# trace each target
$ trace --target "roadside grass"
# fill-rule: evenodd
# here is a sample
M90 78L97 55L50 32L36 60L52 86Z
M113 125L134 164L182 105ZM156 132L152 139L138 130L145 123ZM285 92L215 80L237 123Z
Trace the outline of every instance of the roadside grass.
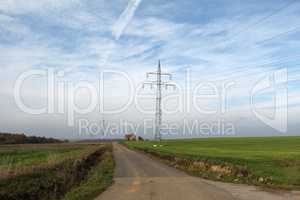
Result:
M215 138L205 139L183 140L170 140L159 142L124 142L129 147L144 151L158 157L166 161L170 164L182 169L194 175L210 179L258 185L274 188L291 189L300 189L300 137L262 137L258 138ZM221 174L225 171L238 171L235 173ZM203 167L196 167L192 165L206 165Z
M103 158L103 159L100 164L95 167L89 172L87 180L82 183L77 187L68 192L65 197L64 200L91 200L97 197L98 196L110 186L112 185L113 181L114 161L111 153L106 153Z
M108 169L112 170L109 160L113 162L111 155L112 146L108 143L96 143L94 144L74 144L63 146L51 145L27 146L23 148L24 152L22 150L19 146L1 146L2 151L0 152L4 155L4 151L9 152L8 154L15 158L17 161L12 162L13 164L18 163L26 163L28 171L20 173L12 170L18 170L21 168L12 168L10 173L14 173L14 176L5 177L0 180L0 200L16 200L21 199L34 200L38 199L41 200L60 199L64 198L65 194L70 191L89 180L92 187L93 180L96 179L98 184L100 181L100 175L96 173L100 169L99 173L103 173L103 179L101 178L104 186L100 185L100 188L104 189L109 182L110 178L110 172ZM34 162L29 162L24 158L33 151L34 158L28 157L28 159ZM86 190L86 193L91 192L95 195L95 191L91 191ZM5 162L2 162L2 167L6 167ZM15 149L17 149L16 154L11 153ZM38 168L37 166L43 166L42 168ZM38 154L39 150L42 154ZM48 161L52 159L55 161ZM37 163L38 161L42 163Z

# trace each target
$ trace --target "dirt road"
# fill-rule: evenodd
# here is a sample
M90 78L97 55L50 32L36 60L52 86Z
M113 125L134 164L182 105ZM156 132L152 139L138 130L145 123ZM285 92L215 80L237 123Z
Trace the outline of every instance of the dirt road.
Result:
M254 187L241 185L238 185L208 181L198 178L189 176L182 172L167 166L144 155L130 150L118 144L114 144L114 154L117 165L115 175L115 184L95 200L220 200L234 200L232 199L247 200L257 199L264 200L282 200L291 199L300 200L300 195L296 193L278 193L261 191Z

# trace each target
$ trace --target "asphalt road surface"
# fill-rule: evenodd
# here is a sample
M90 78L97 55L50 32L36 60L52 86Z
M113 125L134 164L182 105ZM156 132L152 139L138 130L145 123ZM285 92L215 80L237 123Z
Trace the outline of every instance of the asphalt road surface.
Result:
M115 184L95 200L236 200L284 200L289 199L294 200L300 200L300 196L299 193L293 192L288 192L262 191L256 187L208 181L196 177L192 177L178 170L167 166L140 153L135 152L115 143L114 146L114 156L116 161Z

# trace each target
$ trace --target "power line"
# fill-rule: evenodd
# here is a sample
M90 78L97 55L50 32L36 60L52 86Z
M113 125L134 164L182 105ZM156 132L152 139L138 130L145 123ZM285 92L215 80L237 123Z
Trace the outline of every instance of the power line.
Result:
M258 42L256 43L260 44L264 44L273 40L276 39L280 38L288 34L295 33L299 31L300 31L300 26L298 26L294 28L284 32L278 34L271 37Z
M272 12L268 15L265 16L256 22L256 23L248 25L245 29L243 29L231 37L230 37L225 41L229 42L233 42L231 41L229 41L235 38L237 36L246 31L250 29L254 26L256 26L264 22L268 19L274 16L285 9L286 9L295 3L296 3L296 0L292 0L292 1L288 3L283 5L283 6L276 10Z
M260 71L260 73L267 72L269 72L274 69L276 69L279 67L273 67L279 65L286 64L290 62L294 62L300 60L300 57L289 56L285 56L280 58L275 61L258 63L250 63L247 67L246 65L242 66L235 66L236 70L231 70L230 72L226 73L221 73L215 74L212 76L211 74L211 78L218 76L212 80L210 78L204 79L210 82L214 82L223 81L231 79L235 79L236 80L241 78L245 76L251 76L252 74L255 75L257 74L257 71L253 72L251 71L253 70L248 68L251 66L252 66L256 68L262 68L263 71ZM244 73L248 73L249 74L244 74Z
M274 66L279 65L285 64L291 62L296 61L300 58L292 60L284 59L280 61L267 63L255 66L256 67L263 68L261 67L266 67L267 69L260 71L261 73L265 72L269 72L274 69ZM230 76L226 78L222 79L215 80L215 81L219 81L232 79L234 78L239 79L241 78L239 73L245 73L250 71L251 70L245 71L239 70L238 72L234 73ZM249 73L242 76L246 76L257 75L257 72L252 72L254 73ZM249 66L247 67L245 66L244 68L249 68ZM275 68L276 69L279 67ZM271 65L273 66L270 66Z

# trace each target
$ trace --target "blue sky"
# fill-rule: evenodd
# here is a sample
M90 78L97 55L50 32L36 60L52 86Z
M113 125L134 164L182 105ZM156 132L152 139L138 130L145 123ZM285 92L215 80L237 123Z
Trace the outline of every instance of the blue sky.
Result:
M184 83L185 69L191 69L191 86L203 81L212 82L219 86L223 81L233 81L237 84L229 93L229 106L231 110L226 116L219 114L208 118L224 118L229 121L238 122L238 135L261 134L279 134L279 132L259 122L249 109L249 93L257 82L279 69L288 69L288 102L289 109L288 134L297 134L300 96L300 37L300 2L293 0L251 0L247 1L237 0L193 0L189 1L175 0L170 1L154 0L66 0L62 1L54 0L2 0L0 4L0 71L1 117L0 128L4 131L24 132L59 137L77 137L75 129L66 125L66 115L46 114L42 116L31 116L24 113L15 105L13 94L14 82L22 72L32 69L46 69L65 70L66 79L71 81L88 80L96 85L99 72L106 69L120 70L129 74L137 85L145 79L145 72L155 70L158 58L162 60L164 70L174 73L174 81L180 84ZM23 95L26 102L36 108L45 105L44 85L37 80L27 84ZM111 107L119 104L114 98L122 99L128 97L128 90L122 82L111 78L110 93L105 96ZM132 107L118 116L107 116L108 120L119 118L127 118L137 122L140 114ZM257 103L266 108L273 104L272 92L268 91L257 98ZM165 115L165 120L181 121L182 112L174 116ZM192 118L205 118L197 113L183 113ZM96 111L87 117L93 119L100 118L101 114ZM79 102L87 102L83 95L79 97ZM129 9L135 3L136 9ZM214 104L206 101L205 105ZM191 91L183 91L182 95ZM120 36L116 36L119 29Z

